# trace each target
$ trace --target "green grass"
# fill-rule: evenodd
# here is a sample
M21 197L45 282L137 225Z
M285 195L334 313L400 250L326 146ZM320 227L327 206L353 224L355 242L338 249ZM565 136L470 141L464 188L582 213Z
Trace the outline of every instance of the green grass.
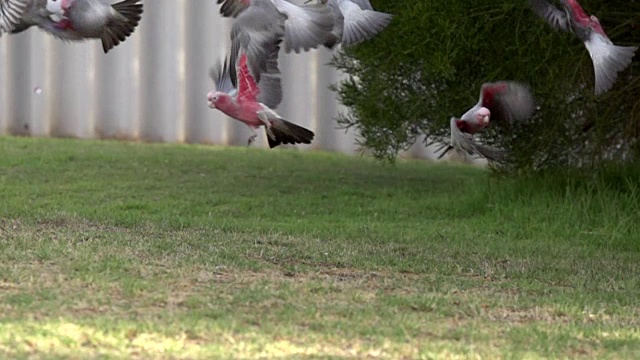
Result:
M392 167L367 159L324 153L174 145L160 145L0 137L0 351L2 358L329 358L639 358L640 352L640 192L634 182L569 182L552 177L535 180L495 179L482 169L405 160Z

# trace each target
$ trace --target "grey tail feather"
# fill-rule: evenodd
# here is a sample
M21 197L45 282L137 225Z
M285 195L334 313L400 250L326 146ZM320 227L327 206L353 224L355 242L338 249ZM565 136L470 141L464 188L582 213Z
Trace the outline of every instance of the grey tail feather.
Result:
M276 122L274 122L270 129L275 138L267 137L270 148L276 147L281 144L297 144L301 143L306 144L310 144L313 139L315 134L311 131L307 129L282 119L280 119Z
M627 47L612 45L610 45L611 55L605 62L600 65L600 69L596 68L594 62L595 80L595 94L599 95L611 89L616 81L619 72L624 71L631 63L636 51L637 51L638 47Z
M104 53L106 53L133 33L141 18L143 11L143 4L138 0L125 0L123 1L112 5L113 9L119 13L125 19L121 20L113 21L107 25L106 29L101 39Z

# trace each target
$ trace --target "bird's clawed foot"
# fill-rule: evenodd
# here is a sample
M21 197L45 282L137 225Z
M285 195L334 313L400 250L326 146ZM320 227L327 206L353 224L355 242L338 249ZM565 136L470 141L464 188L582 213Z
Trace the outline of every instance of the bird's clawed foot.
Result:
M247 146L249 146L254 142L257 137L257 135L255 132L253 135L249 137L247 142Z

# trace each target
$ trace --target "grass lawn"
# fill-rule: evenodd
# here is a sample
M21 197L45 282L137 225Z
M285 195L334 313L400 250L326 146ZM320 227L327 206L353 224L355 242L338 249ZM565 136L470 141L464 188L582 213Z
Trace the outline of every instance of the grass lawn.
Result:
M324 153L213 147L13 138L0 139L0 358L319 358L636 358L640 358L640 192L635 183L620 181L617 191L601 186L572 186L560 183L496 179L482 169L405 160L392 167L368 159Z

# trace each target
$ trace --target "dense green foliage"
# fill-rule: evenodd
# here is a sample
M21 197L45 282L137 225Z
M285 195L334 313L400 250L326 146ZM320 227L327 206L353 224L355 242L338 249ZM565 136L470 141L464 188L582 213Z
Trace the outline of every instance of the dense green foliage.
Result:
M450 116L459 116L476 102L481 84L501 80L515 80L530 83L540 108L531 121L510 127L493 126L482 136L486 142L499 144L512 152L517 169L536 169L572 166L581 167L601 164L603 160L631 160L640 155L640 81L637 60L621 74L612 90L598 97L593 94L593 67L587 50L573 34L554 31L529 8L526 0L475 0L429 1L398 0L373 2L376 9L395 14L392 24L374 39L355 47L344 49L334 60L334 65L350 74L348 80L336 85L340 98L352 111L341 115L338 121L342 126L358 128L362 135L362 145L373 150L377 157L393 159L398 151L407 148L422 134L439 139L448 138L448 124ZM586 0L581 2L586 11L599 17L606 32L616 45L640 45L640 0Z

